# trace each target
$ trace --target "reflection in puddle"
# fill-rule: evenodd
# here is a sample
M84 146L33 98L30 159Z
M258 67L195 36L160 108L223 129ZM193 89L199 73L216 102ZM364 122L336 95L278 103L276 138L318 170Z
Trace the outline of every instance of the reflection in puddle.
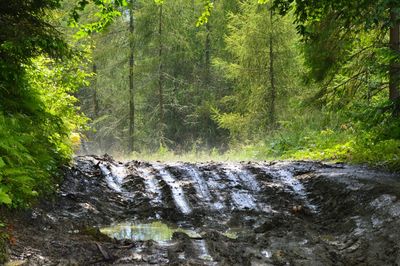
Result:
M264 257L269 258L273 257L272 256L272 252L268 250L262 250L261 253Z
M194 240L193 245L194 243L194 247L195 246L198 253L198 257L203 260L213 261L213 259L208 252L208 251L205 240L203 239L200 240Z
M148 240L161 241L167 241L172 240L173 232L182 232L186 234L192 238L200 238L201 236L193 230L180 228L173 228L161 222L157 221L152 223L143 224L129 223L117 224L109 227L101 228L100 231L105 234L113 238L120 239L125 239L140 240L144 241Z
M10 261L5 263L4 266L17 266L26 265L27 261L25 260L13 260L15 261Z
M180 209L183 214L190 214L192 210L191 209L185 196L183 189L174 177L169 173L167 169L160 165L154 165L154 168L158 170L161 177L168 185L170 187L172 194L173 197L177 207Z
M221 234L231 239L237 239L238 237L239 232L236 230L230 229L225 232Z

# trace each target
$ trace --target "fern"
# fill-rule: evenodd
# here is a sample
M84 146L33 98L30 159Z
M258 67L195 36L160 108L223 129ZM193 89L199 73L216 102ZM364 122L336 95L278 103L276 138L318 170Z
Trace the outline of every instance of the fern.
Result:
M86 119L78 115L72 106L76 99L68 93L75 91L80 82L72 78L73 72L69 76L68 68L45 58L37 58L33 63L19 79L24 86L25 94L16 93L14 96L20 99L19 107L12 112L4 110L4 106L0 106L0 205L5 205L13 207L25 207L32 203L33 199L39 195L43 195L53 189L56 182L57 171L60 165L68 161L73 153L71 137L74 130L80 130ZM9 99L9 102L16 102L16 99Z

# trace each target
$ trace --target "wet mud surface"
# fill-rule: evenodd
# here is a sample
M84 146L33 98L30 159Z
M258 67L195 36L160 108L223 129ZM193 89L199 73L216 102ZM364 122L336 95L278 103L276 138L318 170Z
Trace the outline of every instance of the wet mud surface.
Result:
M400 176L379 172L360 167L315 162L217 163L152 163L136 161L118 162L109 157L84 156L76 158L73 166L67 169L65 179L53 202L45 202L30 211L10 217L9 223L13 224L10 257L15 265L400 265Z

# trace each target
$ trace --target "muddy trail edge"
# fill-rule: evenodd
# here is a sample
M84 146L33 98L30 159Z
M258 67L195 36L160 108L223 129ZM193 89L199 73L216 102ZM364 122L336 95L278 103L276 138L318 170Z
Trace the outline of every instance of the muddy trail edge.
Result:
M209 162L205 163L154 163L138 161L118 162L107 156L77 156L73 165L66 170L65 177L54 201L43 203L29 211L9 217L8 223L13 225L9 254L13 265L255 265L400 265L400 179L398 175L380 172L361 167L307 161L226 163Z

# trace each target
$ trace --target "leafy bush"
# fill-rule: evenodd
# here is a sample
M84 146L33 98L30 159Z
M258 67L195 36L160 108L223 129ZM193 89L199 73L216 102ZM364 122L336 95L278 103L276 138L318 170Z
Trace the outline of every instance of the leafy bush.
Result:
M30 109L30 112L19 112L7 113L7 110L0 110L0 204L16 207L27 206L33 198L51 190L55 184L58 167L69 160L73 152L70 138L73 132L81 129L85 121L84 117L77 114L74 105L76 99L71 94L78 86L82 85L86 76L74 65L74 61L67 62L69 66L41 57L34 60L33 64L27 68L27 73L23 76L26 93L25 99L22 99L25 109Z
M364 113L358 117L350 114L313 111L302 112L298 115L289 116L286 121L280 121L280 127L275 131L267 132L262 139L257 142L249 145L244 143L240 144L236 143L232 146L230 151L221 157L238 160L293 159L328 160L354 163L365 163L372 166L400 171L400 121L375 107L368 110L364 107Z
M306 127L301 131L296 133L290 130L282 132L277 136L267 138L271 148L267 153L267 157L276 157L286 159L302 159L325 160L331 160L356 163L365 163L374 166L387 168L391 170L400 170L400 139L396 136L399 128L393 121L388 124L383 123L367 126L363 123L353 123L343 124L338 128L331 127L323 130L311 129Z

